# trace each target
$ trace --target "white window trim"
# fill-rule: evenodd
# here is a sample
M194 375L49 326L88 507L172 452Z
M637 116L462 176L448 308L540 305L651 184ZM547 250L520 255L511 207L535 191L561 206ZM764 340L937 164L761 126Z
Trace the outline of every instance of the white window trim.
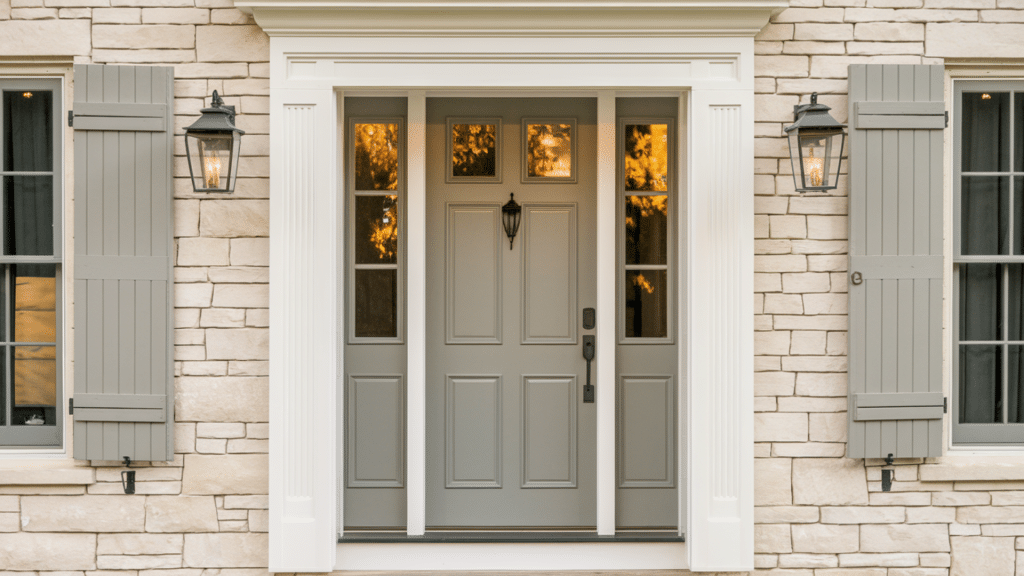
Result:
M69 402L73 395L73 351L69 348L73 316L72 288L73 284L73 223L69 217L73 212L71 201L73 194L70 181L67 177L69 163L73 161L73 129L66 124L64 120L73 103L72 72L72 59L36 57L0 59L0 80L54 80L59 83L61 98L54 120L60 127L61 164L55 177L55 184L59 184L61 192L59 201L55 202L54 209L59 212L61 249L60 275L62 283L59 296L60 312L57 319L58 348L61 352L60 362L61 396L58 412L64 420L59 446L46 446L17 448L0 446L0 469L39 466L47 467L65 467L73 452L73 419L69 412Z
M388 94L408 97L407 266L408 429L408 533L423 534L425 494L419 472L424 469L425 272L424 267L425 97L534 90L599 98L599 120L613 132L615 94L679 95L684 103L687 155L683 157L679 286L700 278L680 294L679 334L702 333L680 346L681 381L685 383L679 443L688 459L680 469L687 514L679 523L689 543L649 545L646 552L620 544L546 545L546 550L575 560L571 568L686 568L703 571L744 571L753 569L753 158L753 34L788 3L774 0L652 3L626 7L610 0L536 0L524 9L522 2L376 2L377 12L358 2L300 3L293 0L238 0L271 38L271 193L270 571L289 572L409 568L399 560L413 558L418 569L513 569L509 557L530 569L567 567L543 556L538 545L511 545L505 558L480 554L485 548L457 549L433 544L337 545L339 434L342 314L338 306L342 274L341 136L336 129L344 95ZM614 395L606 395L598 414L598 532L614 533L614 425ZM598 233L598 277L614 278L614 138L605 138L611 147L599 149L598 202ZM614 375L614 314L598 318L605 348L597 350L597 378L608 382ZM615 283L598 293L598 309L615 310ZM444 21L434 21L424 7L447 11ZM297 301L317 302L313 311L290 306ZM640 47L633 36L638 28L646 31ZM593 19L570 17L592 9ZM537 14L552 16L537 28Z

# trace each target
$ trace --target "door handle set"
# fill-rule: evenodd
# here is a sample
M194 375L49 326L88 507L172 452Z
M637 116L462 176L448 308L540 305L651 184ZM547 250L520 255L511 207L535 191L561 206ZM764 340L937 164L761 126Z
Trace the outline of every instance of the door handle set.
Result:
M595 403L595 388L591 383L591 363L595 354L595 335L583 335L583 356L586 361L586 383L584 387L584 394L583 403Z

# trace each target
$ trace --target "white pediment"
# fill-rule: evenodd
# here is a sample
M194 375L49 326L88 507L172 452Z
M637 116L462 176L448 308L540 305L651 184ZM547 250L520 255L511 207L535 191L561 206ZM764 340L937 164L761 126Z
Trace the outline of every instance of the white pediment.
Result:
M705 36L753 36L767 23L770 16L788 7L789 0L412 0L235 0L236 7L253 15L260 26L271 36L455 36L463 37L542 36L635 37L639 41L652 37Z

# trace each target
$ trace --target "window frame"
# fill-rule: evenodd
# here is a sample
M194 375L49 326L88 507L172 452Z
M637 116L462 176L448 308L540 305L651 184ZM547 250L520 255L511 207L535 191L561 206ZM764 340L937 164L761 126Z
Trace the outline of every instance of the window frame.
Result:
M1024 423L960 423L959 418L961 382L959 378L960 350L960 265L973 263L1004 264L1024 264L1024 254L1013 255L1012 244L1006 255L962 255L962 182L963 94L974 92L1000 92L1012 94L1009 109L1009 170L1003 171L968 173L1009 179L1009 230L1011 241L1014 224L1023 224L1012 221L1015 190L1015 178L1024 177L1024 166L1014 167L1014 148L1016 144L1014 98L1024 98L1024 79L977 80L955 79L952 88L953 127L951 144L952 152L952 265L950 269L951 301L950 439L952 447L974 449L992 446L999 448L1013 448L1024 445ZM1004 299L998 303L1003 319L1002 334L999 339L985 342L998 343L1005 350L1007 346L1024 344L1024 341L1009 340L1005 305L1009 302ZM1003 419L1008 420L1006 397L1009 385L1007 370L1009 359L1007 354L1002 354ZM1004 269L1000 274L1001 298L1008 298L1007 288L1008 272Z
M52 130L53 168L50 172L53 182L53 256L7 256L0 253L0 265L4 266L4 278L11 264L52 264L56 266L54 282L55 302L55 399L55 426L31 427L27 426L15 427L10 424L11 405L9 392L5 384L0 384L0 393L5 395L3 407L6 423L0 426L0 450L11 450L18 451L63 449L66 419L65 350L65 337L66 325L64 305L64 236L63 223L65 187L64 182L65 167L63 122L65 105L63 79L59 77L0 77L0 92L27 90L47 90L52 92L53 120ZM13 365L7 356L1 382L13 382ZM11 174L23 174L15 171L4 171L0 165L0 180ZM13 348L13 344L3 346L3 354L9 356L8 350ZM0 111L0 135L3 129L3 115ZM0 138L0 155L4 143ZM0 223L3 215L0 202ZM34 171L33 175L44 175ZM2 305L9 306L6 300ZM8 309L8 322L11 317Z

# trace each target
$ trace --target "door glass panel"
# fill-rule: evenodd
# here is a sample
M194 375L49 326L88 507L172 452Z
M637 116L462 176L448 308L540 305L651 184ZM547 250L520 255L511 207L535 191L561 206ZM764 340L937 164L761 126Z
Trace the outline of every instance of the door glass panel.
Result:
M452 127L451 141L452 167L452 177L492 177L497 175L497 124L466 124L454 123Z
M534 124L527 124L528 153L527 164L527 177L567 178L572 176L571 124Z
M3 170L27 172L38 171L48 172L53 170L53 95L51 91L3 91L3 115L2 119L3 133Z
M378 196L356 196L355 201L355 252L357 264L392 264L397 262L398 236L398 197L394 195Z
M962 178L961 193L961 250L963 255L992 255L1009 253L1009 177L972 177L966 176Z
M992 172L1009 170L1009 143L1010 93L986 92L964 92L962 104L962 172Z
M626 196L625 220L626 264L667 264L668 228L667 195L641 196Z
M399 128L397 123L356 123L354 128L355 142L354 166L356 190L398 190L398 167L399 159L398 150Z
M626 124L625 129L625 190L630 191L668 191L668 124Z
M1000 340L1002 336L1002 313L1001 309L1002 281L1001 266L996 264L960 264L959 314L959 340L964 341L987 341Z
M4 236L4 253L10 255L50 255L54 254L53 237L53 176L9 176L2 178L4 191L3 202L5 235Z
M55 279L56 265L29 264L11 266L14 283L14 341L19 342L55 342L56 328L56 302Z
M625 312L625 332L627 338L654 338L667 336L668 295L666 270L627 270L625 276L626 307Z
M958 370L960 383L959 414L961 423L1002 423L1002 346L974 345L961 345Z
M355 273L355 337L397 337L397 269L381 270L357 269Z

